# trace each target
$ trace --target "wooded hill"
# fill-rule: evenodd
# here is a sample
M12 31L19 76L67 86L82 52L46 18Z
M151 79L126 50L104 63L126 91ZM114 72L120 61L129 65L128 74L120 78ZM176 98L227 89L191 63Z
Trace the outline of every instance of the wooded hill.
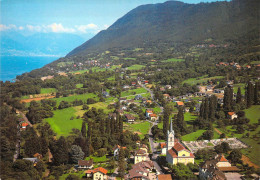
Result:
M259 3L255 0L234 0L230 2L220 2L193 4L188 4L176 1L168 1L164 3L144 5L137 7L119 19L106 30L102 31L92 38L72 51L66 56L83 56L94 51L102 51L117 48L147 47L148 46L169 43L193 44L206 42L210 40L214 42L221 43L236 41L253 41L258 39L259 35L259 16L258 11Z

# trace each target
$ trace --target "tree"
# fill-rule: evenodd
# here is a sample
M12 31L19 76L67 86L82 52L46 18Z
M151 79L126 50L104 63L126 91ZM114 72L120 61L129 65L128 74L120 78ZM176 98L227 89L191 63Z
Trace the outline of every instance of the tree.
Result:
M241 103L242 99L241 88L239 87L237 92L236 101L237 104Z
M259 89L259 82L256 82L254 90L254 104L257 105L259 104L259 97L258 93Z
M123 148L120 148L119 153L119 157L118 164L119 168L118 173L119 171L119 176L122 178L124 178L125 172L125 165L126 167L125 158L125 154Z
M232 111L233 97L233 89L229 86L225 88L224 93L223 107L226 112Z
M245 96L246 94L246 98L247 108L248 108L253 104L254 98L254 89L253 84L249 81L247 85L246 92Z
M67 164L68 162L69 157L68 154L68 148L67 143L64 137L62 135L57 142L51 144L51 148L50 148L52 151L53 159L53 163L56 165Z
M86 138L86 123L84 122L82 122L82 126L81 131L82 137Z
M230 147L228 143L226 142L222 142L222 143L214 147L215 151L218 153L227 153L230 149Z
M230 159L233 164L240 163L241 162L242 154L240 151L241 150L235 149L232 151L231 152L228 157L228 159Z
M72 145L71 149L69 153L70 158L70 162L74 164L78 163L78 160L82 160L84 157L84 153L81 148L80 146L76 145Z
M69 174L66 178L66 180L79 180L81 179L77 176L73 174Z
M163 132L166 139L167 135L167 131L169 130L169 117L171 113L171 109L170 105L166 104L164 108L163 121Z
M193 166L187 166L181 163L176 164L178 165L171 165L171 167L170 167L172 170L175 178L178 179L194 179L195 177L195 176L192 171L189 167L192 167L193 169Z

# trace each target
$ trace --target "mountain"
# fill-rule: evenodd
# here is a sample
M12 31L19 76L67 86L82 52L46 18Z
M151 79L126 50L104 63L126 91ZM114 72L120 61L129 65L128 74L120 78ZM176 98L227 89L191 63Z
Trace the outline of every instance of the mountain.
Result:
M33 56L48 55L63 56L67 54L67 52L71 51L72 49L81 44L86 40L81 37L77 35L65 33L37 33L29 36L25 36L17 32L10 32L6 33L5 32L1 33L1 54L2 56L6 55L19 56ZM90 35L90 37L88 39L92 37Z
M92 51L102 51L114 48L130 48L146 46L154 43L158 45L158 43L187 43L191 44L204 42L210 39L216 42L223 42L251 40L258 39L259 37L259 16L258 12L259 3L255 0L234 0L230 2L220 2L193 4L188 4L176 1L169 1L159 4L142 5L134 9L119 19L106 30L100 32L94 37L70 52L66 57L82 55L83 56Z

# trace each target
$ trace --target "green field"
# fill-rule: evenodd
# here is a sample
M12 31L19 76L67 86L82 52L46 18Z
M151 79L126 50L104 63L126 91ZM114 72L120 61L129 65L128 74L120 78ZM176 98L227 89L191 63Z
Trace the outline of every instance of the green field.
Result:
M53 88L41 88L41 94L47 94L57 92L57 89Z
M76 84L76 88L83 88L83 84Z
M198 130L198 131L188 134L185 135L180 138L184 141L196 141L198 137L199 137L207 130Z
M80 119L76 119L76 114L75 116L76 110L72 107L64 109L54 111L54 115L52 118L48 118L44 120L49 123L52 129L56 134L57 132L58 137L61 136L68 136L74 127L75 128L80 130L82 125L82 120ZM72 120L69 119L73 116L75 118Z
M92 98L97 99L97 96L96 95L92 93L87 93L89 94L74 95L66 97L56 98L51 99L54 100L58 103L56 104L59 105L61 101L66 101L71 102L77 99L78 100L86 101L88 98Z
M128 127L127 129L132 131L135 132L140 132L138 133L140 137L140 138L144 138L144 135L148 133L151 123L150 123L146 121L144 122L133 124L128 124L127 122Z
M88 160L93 159L94 163L104 162L108 160L107 159L106 155L105 155L101 157L90 156L85 158L85 160Z
M126 96L138 94L147 93L147 90L143 88L137 88L139 89L127 90L129 91L124 91L121 93L121 97L125 97Z
M64 174L58 178L60 179L58 180L66 180L66 179L70 174L78 176L80 179L84 177L85 175L84 171L79 171L75 173L68 173Z
M137 58L126 57L128 58L122 58L125 60L135 60Z
M255 105L251 106L249 109L243 110L245 111L245 115L249 120L250 118L250 124L258 123L258 119L260 119L260 105Z
M72 71L71 73L73 74L78 73L82 74L89 71L86 69L84 70Z
M143 68L144 67L146 66L142 65L134 64L136 65L133 65L129 67L126 68L129 70L139 70Z
M198 117L188 112L187 112L184 114L184 120L187 122L188 125L190 125L189 122L191 123L193 121ZM190 122L191 121L191 122Z
M225 77L223 76L217 76L211 77L207 77L207 75L204 76L203 76L196 78L191 78L183 81L182 84L186 83L192 85L196 85L198 83L207 82L208 80L215 79L222 79Z
M245 92L245 84L241 84L243 83L239 84L235 84L233 85L233 89L234 93L237 93L238 89L239 86L241 90L241 92L244 96Z
M259 142L259 138L255 140L256 139L246 138L242 138L241 140L247 144L247 145L251 146L251 148L243 149L241 151L243 154L250 158L251 161L259 166L260 166L260 161L259 156L260 148L259 144L256 143Z
M161 61L163 62L179 62L184 61L184 59L171 58L169 59Z

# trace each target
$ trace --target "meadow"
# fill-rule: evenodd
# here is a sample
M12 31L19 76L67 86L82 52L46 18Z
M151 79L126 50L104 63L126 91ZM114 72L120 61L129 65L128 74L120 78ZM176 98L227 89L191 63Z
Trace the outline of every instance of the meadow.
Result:
M66 101L71 102L77 99L78 100L87 101L88 98L92 98L97 99L97 95L96 95L92 93L87 93L89 94L72 95L67 97L55 98L51 99L54 100L57 102L57 106L59 105L61 101Z
M146 133L147 135L151 125L152 124L146 121L144 122L142 122L133 124L125 123L126 127L126 128L124 129L129 130L135 133L139 133L137 134L141 137L139 138L144 138L144 136Z
M171 58L169 59L161 61L163 62L180 62L184 61L184 59Z
M215 79L222 79L225 77L223 76L217 76L211 77L207 77L207 75L202 76L197 78L190 78L186 80L183 81L182 84L186 83L192 85L197 85L195 84L200 83L207 82L208 80Z
M53 88L41 88L41 92L39 93L43 94L47 94L57 92L57 89Z
M139 70L143 68L144 67L146 66L142 65L134 64L136 65L133 65L126 68L129 70Z
M67 108L60 110L56 110L52 112L54 112L54 116L50 118L46 118L44 121L48 122L50 125L52 129L57 135L58 137L63 136L67 136L71 133L73 128L78 129L80 130L82 125L82 119L76 119L76 110L72 107L68 108ZM73 121L69 119L72 117L74 117Z

